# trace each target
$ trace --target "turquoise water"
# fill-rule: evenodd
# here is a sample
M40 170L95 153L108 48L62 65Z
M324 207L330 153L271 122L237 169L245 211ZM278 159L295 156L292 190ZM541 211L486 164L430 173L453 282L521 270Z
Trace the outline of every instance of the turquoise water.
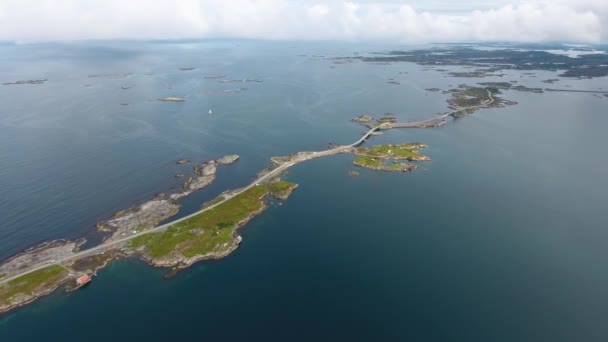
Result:
M361 171L361 177L349 178L352 157L342 155L297 165L284 177L301 185L281 207L276 203L242 230L243 246L224 260L200 263L171 280L162 280L163 271L126 259L103 270L89 287L66 296L61 291L0 318L0 341L60 340L83 336L92 341L145 339L151 341L172 339L273 340L573 341L605 341L608 331L604 319L608 313L608 233L604 224L608 194L606 140L608 99L577 93L534 94L509 91L503 96L520 104L506 108L485 110L437 129L389 131L373 140L379 142L421 141L429 145L425 153L434 159L408 175ZM180 185L172 176L183 169L172 163L181 157L201 161L230 153L241 154L240 162L220 170L216 183L186 200L181 214L187 213L225 189L243 185L274 156L357 140L362 128L347 121L364 112L395 112L403 120L422 118L445 110L445 95L423 90L482 81L478 79L457 79L411 64L377 65L335 65L309 55L341 56L393 47L322 44L231 42L157 44L114 43L96 44L1 46L0 81L47 77L47 85L0 86L0 213L0 259L45 239L93 236L94 223L123 208ZM232 78L259 78L263 83L223 84L201 76L220 73ZM529 87L555 74L541 72L536 79L514 73L497 80L516 80ZM598 89L606 79L560 81L580 89ZM89 74L135 73L127 78L87 78ZM164 96L186 97L184 104L149 101ZM229 95L207 95L234 87L248 87L246 92ZM402 81L400 86L385 83L391 77ZM192 71L179 71L177 67L197 67Z

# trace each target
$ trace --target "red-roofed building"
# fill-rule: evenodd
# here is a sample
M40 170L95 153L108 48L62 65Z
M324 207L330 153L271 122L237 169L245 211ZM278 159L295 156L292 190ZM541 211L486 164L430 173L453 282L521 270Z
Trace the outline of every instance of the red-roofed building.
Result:
M82 286L90 282L91 281L91 277L88 275L87 274L80 276L76 281L77 285Z

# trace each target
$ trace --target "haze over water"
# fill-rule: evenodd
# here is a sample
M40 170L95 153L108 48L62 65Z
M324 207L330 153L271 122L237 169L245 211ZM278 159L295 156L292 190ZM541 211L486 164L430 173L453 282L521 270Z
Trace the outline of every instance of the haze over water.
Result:
M170 280L161 280L164 272L131 259L118 262L101 271L90 286L67 296L59 292L0 318L0 341L64 340L84 336L91 341L105 341L114 337L163 342L170 339L275 340L567 341L603 341L608 332L605 322L608 312L608 232L604 223L608 201L607 155L608 99L581 93L535 93L507 91L501 96L520 104L498 109L485 109L436 129L387 131L367 144L420 141L430 146L423 152L433 159L411 174L396 174L360 170L361 177L350 178L353 156L334 156L297 165L283 177L301 185L281 207L276 203L242 229L243 246L223 260L197 264ZM555 77L557 73L535 72L536 78L513 71L502 78L469 79L444 77L442 73L409 63L378 65L360 63L336 65L324 58L398 48L376 45L220 41L201 43L89 43L0 46L0 83L48 77L47 84L0 86L0 213L0 259L48 239L94 236L94 223L118 211L182 184L174 175L192 167L174 165L182 157L199 162L235 153L242 157L236 164L219 169L217 182L187 199L179 215L186 215L224 190L248 184L273 156L326 148L328 143L352 143L364 129L348 121L359 114L393 112L402 121L427 118L445 110L447 96L424 88L449 89L464 83L513 80L530 87L547 87L539 81ZM559 81L554 88L599 89L607 81L603 79ZM261 83L223 83L203 77L222 74L228 79L260 79ZM162 103L153 100L171 95L186 98L184 103ZM238 94L222 94L224 89L248 88ZM126 77L87 77L128 73ZM385 83L391 77L401 85Z

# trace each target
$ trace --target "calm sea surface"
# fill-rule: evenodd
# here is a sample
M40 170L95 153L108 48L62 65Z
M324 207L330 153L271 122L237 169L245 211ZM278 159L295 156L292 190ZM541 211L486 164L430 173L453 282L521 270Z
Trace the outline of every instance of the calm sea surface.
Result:
M92 341L248 340L475 341L605 341L608 337L608 176L608 99L582 93L531 93L508 91L503 96L519 105L482 111L434 130L392 130L372 139L374 143L423 142L430 146L424 152L433 159L409 175L361 171L361 177L349 178L353 156L341 155L297 165L284 177L301 185L283 205L275 203L243 229L243 247L221 261L199 263L170 280L162 280L164 272L132 259L117 262L100 272L89 287L68 295L58 292L0 318L0 341L66 340L80 338ZM348 56L395 48L391 46L226 41L201 43L83 43L47 45L0 45L0 83L47 77L47 84L0 86L0 260L47 239L89 237L95 240L94 224L119 210L181 185L174 175L192 167L174 165L181 157L200 162L236 152L242 160L219 170L217 182L184 201L183 216L224 190L245 185L274 156L305 150L323 150L330 144L356 141L364 129L348 121L363 113L396 112L400 120L423 119L446 110L445 95L424 90L433 87L445 89L482 80L445 77L443 73L408 63L377 65L361 63L335 65L321 57ZM555 73L539 72L534 76L511 72L506 77L486 80L516 81L527 86L547 86L539 81L555 77ZM596 89L607 86L606 79L559 81L553 88ZM258 79L263 82L225 83L203 77L222 74L228 79ZM163 103L153 100L169 96L184 97L184 103ZM225 89L248 88L237 94L222 94ZM385 83L392 77L401 85Z

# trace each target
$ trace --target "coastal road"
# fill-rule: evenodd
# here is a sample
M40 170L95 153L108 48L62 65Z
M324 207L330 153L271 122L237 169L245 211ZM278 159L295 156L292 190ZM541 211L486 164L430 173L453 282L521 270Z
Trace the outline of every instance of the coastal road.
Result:
M351 144L339 146L334 148L322 151L310 153L293 159L280 165L276 168L261 176L248 185L224 195L223 200L193 213L171 222L118 239L105 242L95 247L78 252L64 258L45 262L35 265L17 274L12 275L6 278L0 279L0 285L32 272L54 265L59 265L64 267L64 263L77 260L95 254L99 254L112 249L121 247L130 240L146 234L161 232L173 225L182 222L212 209L224 203L230 199L256 186L277 176L291 167L301 162L317 158L343 153L349 152L354 148L362 144L376 131L394 128L415 127L426 127L425 124L434 120L445 120L449 115L463 110L479 108L489 106L495 101L490 91L487 92L491 100L476 106L458 109L435 118L423 121L408 123L402 126L404 124L389 124L385 123L371 128L359 139Z
M444 124L447 117L451 115L461 111L466 110L476 109L489 106L493 104L495 100L490 91L486 89L490 100L482 103L476 106L461 108L451 111L434 118L422 121L402 123L388 123L384 126L380 127L383 129L396 128L417 128L436 127L440 126Z

